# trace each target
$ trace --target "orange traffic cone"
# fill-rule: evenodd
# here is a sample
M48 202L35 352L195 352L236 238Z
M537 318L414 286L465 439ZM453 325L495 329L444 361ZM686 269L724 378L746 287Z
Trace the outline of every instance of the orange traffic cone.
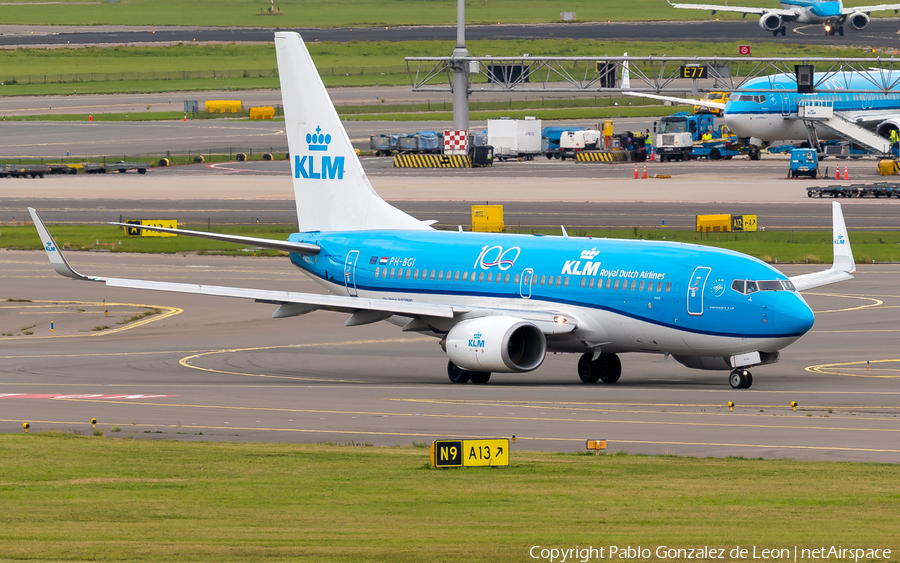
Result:
M186 112L184 112L184 116L183 121L186 122Z
M634 179L639 179L639 175L638 166L639 165L635 164L634 175Z
M643 166L643 170L642 179L647 179L648 177L647 169L646 164Z
M836 166L835 180L840 180L840 167L841 166L837 165Z
M92 122L92 114L89 113L89 122Z
M847 180L849 180L848 167L845 163L843 179L846 181Z

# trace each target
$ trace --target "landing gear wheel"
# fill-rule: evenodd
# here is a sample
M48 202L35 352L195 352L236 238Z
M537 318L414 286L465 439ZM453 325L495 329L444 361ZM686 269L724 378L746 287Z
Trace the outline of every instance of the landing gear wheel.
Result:
M780 32L782 36L785 36L786 32L786 26L782 25L780 29Z
M621 375L622 368L620 360L616 354L602 354L598 361L605 361L605 367L603 373L600 377L601 382L606 383L614 383L618 381Z
M761 159L761 155L760 150L758 147L752 147L749 154L750 156L750 160L753 161L757 161Z
M491 376L491 372L469 372L469 379L471 383L476 384L486 384L489 380Z
M741 369L737 369L732 371L729 377L729 384L734 389L744 389L749 388L752 384L752 376L749 371Z
M839 26L837 29L838 35L842 37L843 35L844 37L844 31L842 26Z
M596 360L592 360L594 353L586 353L579 358L578 367L578 374L583 383L595 383L598 381L605 383L615 383L621 377L621 362L616 354L600 354Z
M579 377L583 383L596 383L600 378L599 372L593 370L592 363L593 353L584 353L578 361L577 369Z
M471 376L472 372L467 371L460 368L450 361L447 368L448 376L452 383L461 384L467 383Z

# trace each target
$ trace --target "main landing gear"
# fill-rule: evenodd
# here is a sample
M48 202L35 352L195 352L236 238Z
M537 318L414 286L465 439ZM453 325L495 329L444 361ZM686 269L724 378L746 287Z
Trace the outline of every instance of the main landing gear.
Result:
M452 383L463 384L471 381L474 384L486 384L489 380L491 376L491 372L475 372L462 369L456 365L451 361L449 360L447 370L449 379Z
M783 25L779 28L774 30L773 32L773 36L776 37L780 34L779 33L783 36L785 36L786 32L786 27L787 26Z
M615 383L620 377L622 369L621 362L616 354L600 354L596 360L593 359L594 353L586 353L581 356L578 363L578 374L582 382L587 383L595 383L598 381L605 383Z
M737 389L747 389L751 387L753 380L752 375L747 369L736 369L729 375L729 382L732 388Z

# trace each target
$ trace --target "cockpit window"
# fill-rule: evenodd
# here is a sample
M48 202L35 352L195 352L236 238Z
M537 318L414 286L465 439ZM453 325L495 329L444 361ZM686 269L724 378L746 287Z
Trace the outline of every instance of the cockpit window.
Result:
M735 291L747 295L760 291L796 291L794 285L788 280L764 280L760 281L748 280L734 280L731 287Z
M731 96L730 101L739 101L750 102L763 103L767 100L765 95L736 94Z

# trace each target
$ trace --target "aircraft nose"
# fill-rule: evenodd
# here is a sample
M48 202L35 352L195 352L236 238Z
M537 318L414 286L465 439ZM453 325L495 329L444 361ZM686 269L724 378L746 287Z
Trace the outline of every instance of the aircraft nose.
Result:
M788 301L782 314L786 322L785 328L792 333L800 335L804 334L810 330L814 324L815 320L815 314L800 294L794 294L795 298Z

